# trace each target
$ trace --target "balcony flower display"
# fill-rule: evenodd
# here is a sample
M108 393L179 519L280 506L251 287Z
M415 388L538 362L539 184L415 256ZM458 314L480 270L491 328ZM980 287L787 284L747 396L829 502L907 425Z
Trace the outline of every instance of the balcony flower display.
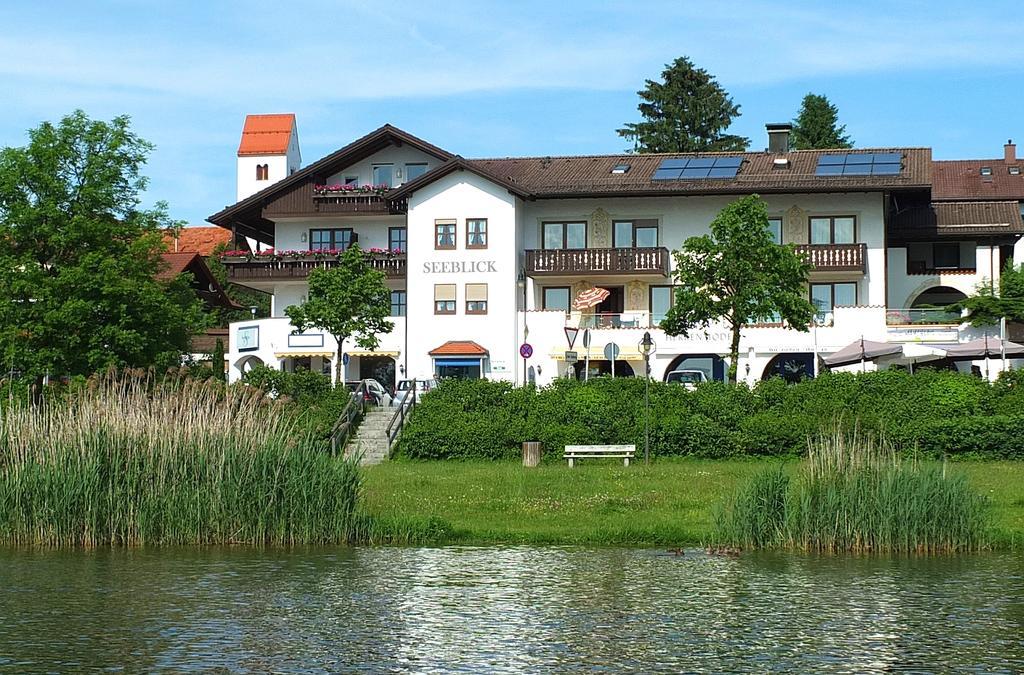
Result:
M357 196L383 196L391 189L389 185L385 184L374 185L370 184L357 185L355 184L314 184L313 189L315 194L326 196L344 196L348 195Z
M272 248L256 252L240 250L236 251L227 251L222 254L222 259L243 259L247 261L276 261L299 260L335 260L343 253L345 249L295 250L277 250ZM374 258L385 259L391 259L406 255L404 250L398 249L391 249L376 247L365 249L365 253Z

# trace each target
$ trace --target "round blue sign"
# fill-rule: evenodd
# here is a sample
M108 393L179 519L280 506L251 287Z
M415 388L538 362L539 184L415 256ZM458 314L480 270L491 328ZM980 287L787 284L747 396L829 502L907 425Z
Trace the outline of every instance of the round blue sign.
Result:
M350 361L350 357L348 353L344 353L342 356L342 361L343 365L348 365Z
M533 347L528 343L523 343L520 347L519 352L522 358L527 359L531 357L533 353Z

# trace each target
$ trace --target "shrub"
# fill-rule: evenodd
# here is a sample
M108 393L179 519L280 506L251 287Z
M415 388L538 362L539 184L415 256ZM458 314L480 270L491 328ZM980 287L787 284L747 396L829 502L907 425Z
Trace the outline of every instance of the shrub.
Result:
M805 454L808 440L826 426L837 425L887 437L896 450L934 458L962 456L1024 458L1024 376L1017 370L991 385L970 375L924 370L914 374L894 370L860 374L826 374L791 385L772 377L751 388L708 382L691 391L677 385L650 382L650 435L652 456L720 457L743 455L788 456ZM643 379L598 377L585 383L561 378L545 388L515 387L505 382L448 380L424 397L399 443L398 454L412 458L513 458L519 454L522 441L543 441L546 461L558 461L565 444L644 444L644 384Z

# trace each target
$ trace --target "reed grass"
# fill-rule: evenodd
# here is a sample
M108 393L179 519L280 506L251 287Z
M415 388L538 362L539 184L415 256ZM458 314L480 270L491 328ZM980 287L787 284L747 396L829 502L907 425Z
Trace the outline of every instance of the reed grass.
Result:
M268 401L259 390L188 380L158 382L150 378L109 376L92 380L88 387L43 406L11 405L0 411L0 541L5 544L59 546L238 543L253 544L348 543L358 536L360 475L355 464L329 454L324 444L303 433L280 405Z
M776 548L820 552L947 553L987 548L990 530L987 499L970 487L965 476L940 463L905 459L883 440L835 430L820 434L809 442L808 456L792 479L779 465L764 469L739 488L715 516L715 544L748 548Z

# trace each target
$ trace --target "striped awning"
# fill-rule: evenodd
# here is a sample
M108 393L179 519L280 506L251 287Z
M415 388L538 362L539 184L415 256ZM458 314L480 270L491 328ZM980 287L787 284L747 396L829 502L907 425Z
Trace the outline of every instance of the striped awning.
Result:
M327 358L331 358L335 356L334 351L320 350L308 350L306 351L275 352L275 357L280 359L283 358L291 358L312 357L319 356Z
M348 351L344 353L351 357L371 357L375 356L398 357L400 352L396 351L367 351Z

